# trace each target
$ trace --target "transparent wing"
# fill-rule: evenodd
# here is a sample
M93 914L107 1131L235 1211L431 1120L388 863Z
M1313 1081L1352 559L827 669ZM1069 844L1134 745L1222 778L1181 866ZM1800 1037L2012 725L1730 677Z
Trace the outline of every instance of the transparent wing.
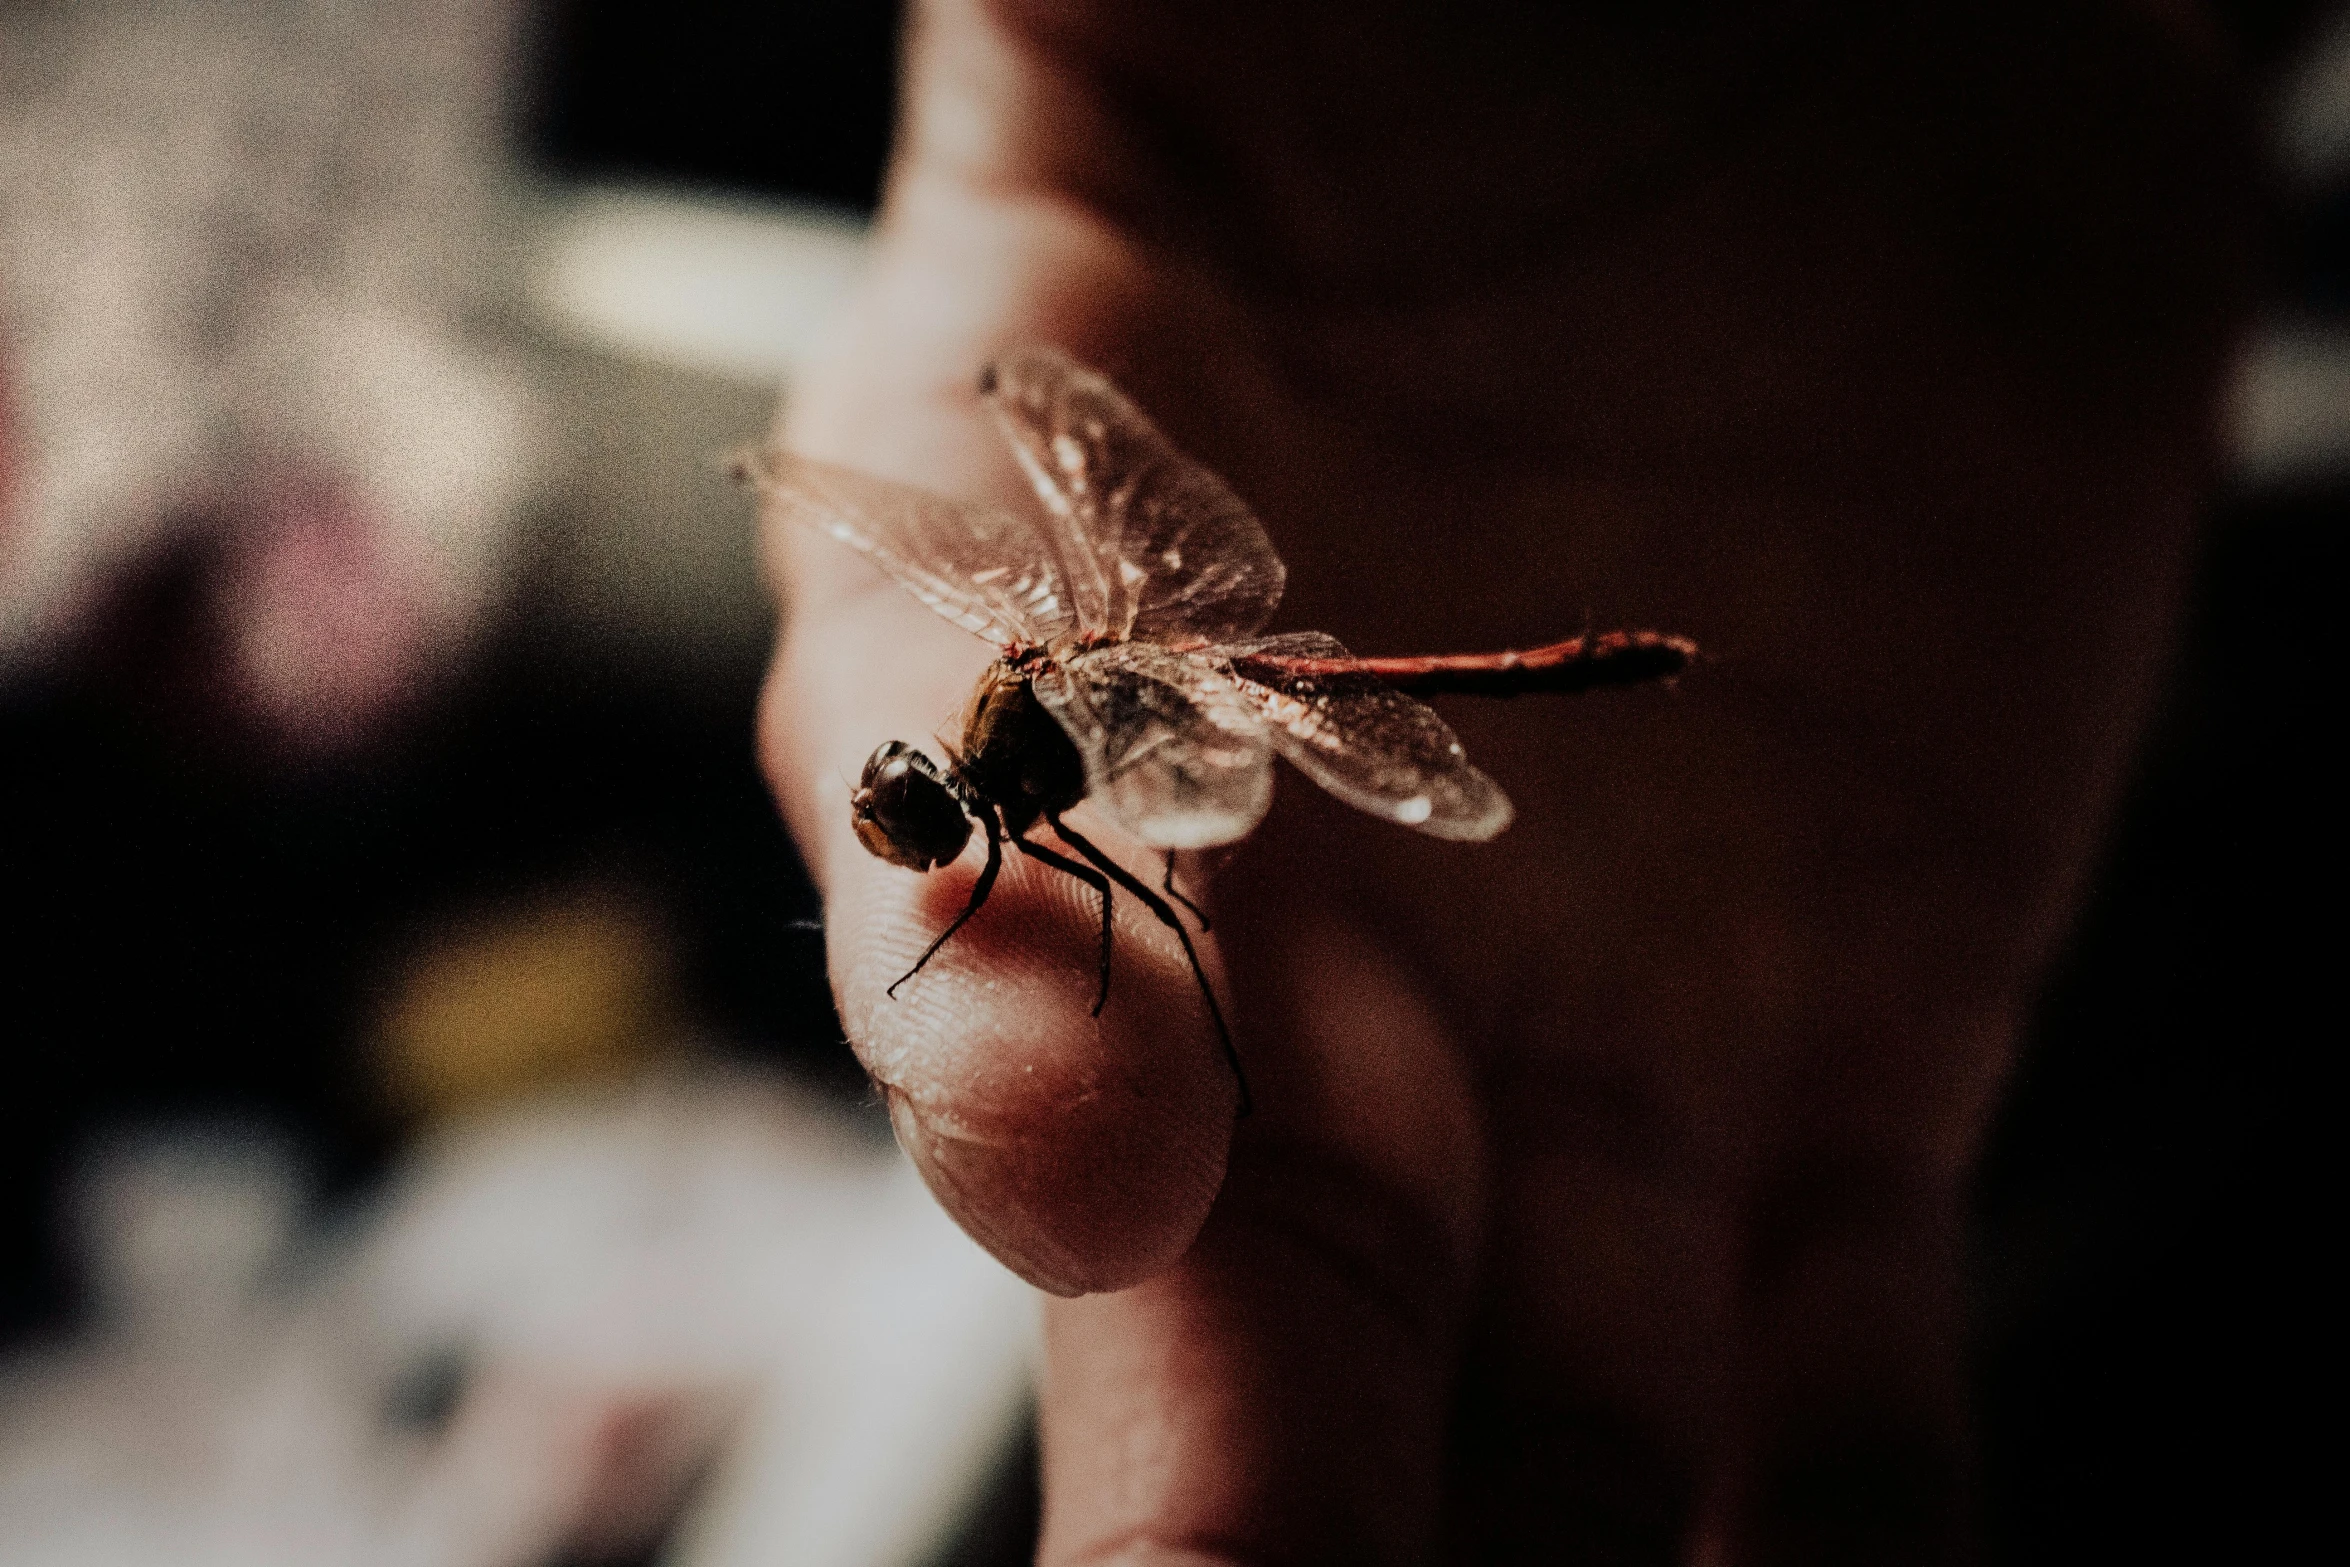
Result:
M762 511L813 527L867 556L923 603L963 628L1000 644L1048 641L1074 627L1068 592L1068 569L1058 538L1043 523L789 454L769 451L746 457L743 467L761 495Z
M1104 806L1132 836L1155 848L1194 849L1234 842L1256 827L1271 803L1273 742L1253 706L1215 669L1198 658L1131 641L1083 653L1034 677L1035 693L1069 733L1086 765L1090 798Z
M1269 618L1283 591L1286 571L1259 521L1220 478L1177 450L1107 379L1076 364L1056 349L1039 346L1012 352L991 366L981 382L986 399L1046 508L1070 530L1079 624L1085 630L1171 642L1220 642L1253 635ZM1076 559L1089 546L1087 564Z
M1501 788L1469 762L1455 734L1431 708L1363 673L1297 675L1251 655L1331 660L1351 657L1337 640L1321 633L1296 633L1206 650L1194 657L1215 662L1269 725L1277 749L1326 791L1360 809L1444 839L1478 841L1493 838L1509 824L1514 810Z

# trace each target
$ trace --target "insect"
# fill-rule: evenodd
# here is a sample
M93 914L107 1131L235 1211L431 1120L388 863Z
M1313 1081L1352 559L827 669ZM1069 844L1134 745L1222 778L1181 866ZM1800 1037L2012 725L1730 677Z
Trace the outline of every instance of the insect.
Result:
M1528 651L1412 658L1358 658L1322 632L1258 635L1281 597L1286 570L1260 523L1221 478L1178 451L1108 380L1045 346L1002 357L981 374L980 395L1044 505L1041 518L953 500L788 454L765 452L745 463L767 509L858 549L932 610L997 646L944 764L897 740L873 752L851 797L853 827L865 848L886 861L922 873L961 858L977 824L987 856L964 908L889 990L893 997L988 901L1007 846L1086 883L1099 894L1102 917L1096 1016L1109 994L1113 885L1135 897L1179 938L1247 1108L1246 1076L1176 903L1208 922L1174 885L1175 852L1229 844L1247 835L1268 811L1276 753L1347 804L1440 838L1478 842L1501 832L1513 814L1503 790L1471 764L1450 728L1413 694L1576 691L1674 676L1696 653L1687 638L1642 631L1587 635ZM1154 890L1063 818L1088 800L1137 842L1165 852L1166 873ZM1038 824L1049 826L1068 854L1033 839Z

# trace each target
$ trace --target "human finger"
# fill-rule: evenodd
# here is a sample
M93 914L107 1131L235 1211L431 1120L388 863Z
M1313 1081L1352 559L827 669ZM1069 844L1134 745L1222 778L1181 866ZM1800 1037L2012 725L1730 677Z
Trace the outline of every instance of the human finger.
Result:
M1771 1161L1753 1199L1742 1344L1745 1413L1726 1519L1738 1559L1761 1563L1839 1561L1943 1562L1964 1559L1969 1529L1963 1377L1963 1164L1834 1145L1798 1149ZM1953 1119L1913 1112L1912 1125Z
M1452 1371L1481 1241L1483 1149L1470 1075L1427 1003L1371 943L1337 923L1291 909L1282 917L1287 943L1242 991L1287 1045L1263 1070L1259 1109L1237 1135L1230 1176L1198 1243L1173 1270L1125 1292L1050 1305L1042 1406L1045 1514L1043 1564L1245 1564L1310 1560L1374 1563L1425 1560L1439 1524ZM1241 938L1265 936L1236 908Z
M1118 890L1108 1002L1095 1017L1100 908L1096 889L1010 847L983 909L909 981L897 983L968 902L985 863L983 831L955 864L922 876L870 856L851 832L846 783L879 743L904 740L942 760L952 723L992 650L934 615L834 541L774 518L766 554L790 617L762 703L762 750L770 778L825 895L829 963L849 1038L886 1097L898 1136L943 1204L971 1234L1023 1277L1058 1295L1120 1287L1168 1265L1193 1239L1221 1181L1238 1092L1179 938ZM969 364L877 387L867 371L823 381L784 438L811 456L965 495L1002 476L979 428L975 351ZM856 355L858 364L937 367L952 358L933 345L919 353ZM1213 938L1192 936L1214 974Z

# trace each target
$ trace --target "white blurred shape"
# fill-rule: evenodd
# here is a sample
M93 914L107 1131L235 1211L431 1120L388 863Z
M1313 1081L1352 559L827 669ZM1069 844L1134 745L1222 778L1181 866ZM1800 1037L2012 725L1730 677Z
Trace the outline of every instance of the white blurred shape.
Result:
M84 1218L151 1319L197 1307L213 1331L121 1333L114 1325L0 1367L0 1562L31 1567L522 1567L572 1555L630 1554L664 1538L676 1567L785 1562L807 1567L912 1567L934 1556L1020 1429L1032 1349L1031 1296L940 1216L902 1159L771 1078L705 1070L545 1102L476 1123L430 1146L297 1287L250 1288L283 1235L278 1177L214 1139L145 1145L90 1185Z
M2287 75L2278 96L2273 123L2275 153L2290 185L2314 193L2338 186L2350 177L2350 9L2336 16Z
M501 292L509 191L503 148L507 37L523 9L515 0L367 0L331 5L212 0L199 4L0 5L0 351L12 490L0 499L0 680L70 641L116 577L183 539L213 534L236 552L278 524L266 503L289 465L352 493L343 519L359 533L349 621L391 604L396 636L437 655L466 643L501 590L508 543L536 489L539 433L525 359L483 326ZM319 684L301 669L318 639L282 622L244 634L240 653L266 709L338 721L431 663Z
M2227 403L2228 441L2232 480L2246 489L2274 488L2316 482L2350 473L2350 326L2321 322L2271 322L2256 335L2239 360Z
M717 200L649 189L589 186L561 199L539 235L524 277L531 307L558 333L606 351L764 387L792 378L804 368L859 274L866 252L865 226L851 215L810 205Z
M783 1561L818 1567L913 1567L935 1556L942 1538L981 1495L1006 1449L1009 1423L1023 1407L1032 1374L1034 1310L1030 1293L947 1220L909 1165L899 1161L887 1186L875 1192L862 1239L850 1255L817 1335L833 1350L794 1381L775 1383L754 1410L707 1503L669 1559L673 1567L759 1567Z
M302 1176L283 1144L257 1132L222 1126L124 1136L93 1152L78 1173L69 1198L85 1281L100 1319L111 1329L139 1334L220 1331L248 1301L291 1240L306 1192Z
M244 459L264 465L315 463L347 478L368 511L389 521L380 536L400 575L416 584L432 621L469 621L479 614L509 541L502 521L530 498L538 433L527 373L516 357L464 341L399 310L297 284L256 299L240 350L226 371Z

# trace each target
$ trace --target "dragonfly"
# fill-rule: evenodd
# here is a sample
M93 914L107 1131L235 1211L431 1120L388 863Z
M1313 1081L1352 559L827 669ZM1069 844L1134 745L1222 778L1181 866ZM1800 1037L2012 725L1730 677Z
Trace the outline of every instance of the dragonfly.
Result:
M959 861L978 827L986 857L964 907L887 992L893 997L987 904L1009 848L1091 886L1102 909L1096 1017L1111 987L1113 886L1132 896L1179 939L1247 1112L1249 1088L1222 1012L1176 903L1207 930L1208 919L1174 884L1177 853L1236 843L1259 825L1271 803L1276 755L1349 806L1443 840L1490 840L1511 822L1512 805L1420 695L1578 692L1673 678L1697 655L1688 638L1651 631L1588 633L1534 649L1459 655L1360 658L1324 632L1261 633L1283 595L1287 570L1259 520L1221 477L1177 449L1109 379L1047 345L1006 353L981 372L978 394L1042 503L1037 515L952 499L775 449L743 461L766 515L813 528L862 554L927 607L997 647L942 761L902 741L883 742L869 757L849 798L853 829L865 848L888 863L921 873ZM1165 873L1155 890L1064 819L1088 802L1134 841L1163 854ZM1061 847L1035 840L1041 824Z

